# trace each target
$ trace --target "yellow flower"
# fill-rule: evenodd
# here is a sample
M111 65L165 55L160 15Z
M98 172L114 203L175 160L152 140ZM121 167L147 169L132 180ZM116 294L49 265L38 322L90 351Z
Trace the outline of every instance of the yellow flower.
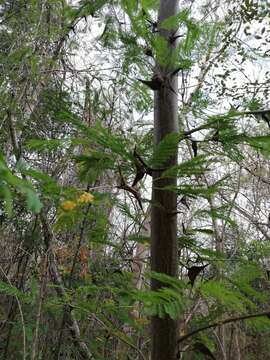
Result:
M77 205L75 201L67 200L68 201L64 201L61 205L62 209L65 211L71 211L75 208L76 208Z
M92 203L94 200L95 199L93 195L87 192L83 192L85 193L82 193L78 199L78 203L82 204L85 203Z

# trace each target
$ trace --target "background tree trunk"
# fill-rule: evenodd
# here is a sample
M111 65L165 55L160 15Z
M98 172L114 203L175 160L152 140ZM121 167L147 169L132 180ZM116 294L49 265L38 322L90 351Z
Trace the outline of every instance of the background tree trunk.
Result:
M163 179L159 179L161 172L155 172L153 176L152 197L151 230L151 270L173 276L177 276L177 216L174 214L177 206L177 196L175 192L162 190L162 187L170 185L176 185L177 178ZM159 90L155 92L154 125L154 136L155 144L157 144L167 135L178 130L177 103L177 97L176 93L178 88L177 75L172 77L168 75L173 69L174 64L167 64L165 65L157 64L156 69L156 73L163 79L163 83ZM155 317L152 318L152 335L151 360L169 360L176 359L177 321L173 320L167 316L163 318ZM158 24L159 34L165 38L172 52L176 43L170 44L168 40L173 31L166 31L159 28L160 23L165 19L178 13L178 1L168 0L161 0L160 3ZM177 150L174 156L168 160L166 166L171 166L177 163ZM152 290L156 290L162 286L161 283L153 279L151 284Z

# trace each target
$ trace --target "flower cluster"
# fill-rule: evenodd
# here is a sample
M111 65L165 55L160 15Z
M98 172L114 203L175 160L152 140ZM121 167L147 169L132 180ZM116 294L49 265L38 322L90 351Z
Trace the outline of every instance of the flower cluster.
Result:
M91 194L87 192L84 192L83 195L82 193L78 199L78 203L92 203L94 200L94 196Z
M75 207L76 209L77 203L75 201L67 200L68 201L64 201L61 205L61 208L65 211L72 211Z
M61 208L65 211L71 211L75 209L77 207L82 204L85 204L92 203L95 199L93 195L87 192L85 192L81 194L77 200L67 200L61 203Z

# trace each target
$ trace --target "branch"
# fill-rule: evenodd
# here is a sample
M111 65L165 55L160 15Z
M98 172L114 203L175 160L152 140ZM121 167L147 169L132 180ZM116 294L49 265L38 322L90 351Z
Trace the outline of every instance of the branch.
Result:
M208 129L209 127L209 123L206 124L204 124L197 127L193 129L186 131L183 132L183 137L179 140L181 140L191 137L189 136L196 132L202 130Z
M253 176L258 178L259 180L268 185L270 185L270 181L259 175L258 175L251 170L247 167L245 167L243 168Z
M92 318L98 322L101 325L111 334L117 338L122 342L126 344L135 350L141 356L142 360L146 360L145 356L144 355L140 349L130 341L128 337L124 335L124 337L121 332L122 331L116 330L118 329L115 330L111 327L106 324L105 322L98 318L95 314L91 314ZM108 322L110 321L107 319L103 319L105 320Z
M190 130L185 131L181 134L183 135L180 140L182 140L188 138L194 133L202 130L209 129L211 126L211 124L207 123L199 126ZM248 115L259 115L270 114L270 109L263 109L265 110L247 111L239 112L235 112L233 115L234 117ZM220 114L216 114L217 117L221 116L220 117L228 115L228 111L227 113Z
M257 110L251 111L239 112L239 115L263 115L268 114L270 113L270 109L265 109L263 110Z
M253 318L266 316L266 317L270 318L270 310L267 311L253 314L252 314L235 317L230 318L223 320L217 322L209 325L203 326L195 330L194 330L187 334L180 337L177 342L179 344L191 337L192 337L198 333L205 330L223 325L239 321Z
M19 141L15 127L13 116L10 111L9 109L7 112L8 128L9 126L9 128L11 140L12 145L16 161L17 162L19 162L21 155L21 151L19 143Z
M257 220L254 219L252 215L250 215L247 211L243 209L239 206L236 204L234 204L234 208L241 214L249 220L252 225L253 225L264 235L265 239L270 240L270 237L265 229L261 227ZM221 192L220 195L225 201L229 203L230 202Z
M127 191L132 194L137 201L142 211L143 211L143 209L141 197L139 191L134 188L133 187L128 185L125 180L123 176L121 171L120 166L118 167L120 178L120 185L117 186L118 189L122 189Z
M233 33L230 32L226 34L223 45L214 58L210 59L212 52L212 51L211 47L207 55L206 56L203 66L201 68L198 80L198 83L194 90L190 93L188 100L186 102L185 106L190 107L192 104L192 99L194 94L202 88L203 84L204 81L209 71L214 64L216 60L218 60L220 56L222 56L230 44L231 39L234 38L239 31L241 26L241 22Z
M15 292L14 296L16 300L18 307L21 319L22 327L23 345L23 352L22 356L23 360L26 360L26 330L24 316L23 314L22 305L18 297ZM0 269L2 273L10 287L17 289L17 288L13 286L8 276L5 272L1 266Z
M50 252L51 243L53 239L53 234L51 230L45 215L41 212L40 219L42 224L44 240L46 248L49 252L49 269L52 280L56 286L56 292L60 298L65 299L66 297L66 290L64 286L63 281L59 272L56 260L51 251ZM68 322L70 325L70 331L75 344L78 346L78 349L83 358L90 360L95 359L86 344L81 338L80 328L79 327L78 322L75 316L71 310L69 305L66 313Z
M40 325L42 313L42 308L44 300L46 286L47 278L47 254L45 253L44 257L41 261L41 284L40 284L38 296L37 301L37 306L36 323L34 333L32 348L32 351L31 360L36 360L38 355L39 334Z

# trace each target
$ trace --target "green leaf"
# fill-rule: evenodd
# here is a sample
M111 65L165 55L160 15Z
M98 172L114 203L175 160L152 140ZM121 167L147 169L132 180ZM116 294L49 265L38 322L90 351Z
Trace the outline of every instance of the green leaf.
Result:
M14 296L15 296L21 299L27 299L28 297L28 296L14 286L11 285L2 281L0 281L0 293L4 293L5 295Z
M198 215L203 218L206 216L210 216L213 219L220 219L224 220L229 223L233 228L234 226L235 228L236 224L235 220L228 216L228 211L230 211L230 205L231 207L230 203L229 205L222 206L210 209L211 210L201 210L197 211L197 215Z
M163 274L155 272L147 273L147 276L159 281L162 285L162 287L156 291L149 291L133 290L131 294L135 301L141 301L145 306L145 310L148 314L153 316L157 316L161 318L167 315L173 319L177 319L186 306L186 300L183 293L186 288L185 282L170 276Z
M149 276L153 279L157 280L161 283L168 285L169 285L174 288L180 290L178 289L182 289L186 286L184 282L183 281L171 276L165 274L152 271L146 275Z
M181 24L187 22L188 20L189 11L188 10L184 10L180 12L177 15L171 16L162 21L160 25L161 28L167 30L173 30L177 29L180 25Z
M25 191L27 200L27 209L35 213L39 213L41 209L43 206L39 198L36 193L31 189L27 189L27 188L23 191Z
M206 229L200 228L192 228L192 231L201 233L209 235L213 235L214 231L211 229L204 228Z
M184 53L187 55L189 55L195 46L198 39L200 35L200 29L197 25L190 21L187 24L188 30L185 38L184 45L183 50L184 48Z
M184 236L182 236L178 237L179 242L179 246L182 248L184 247L189 249L193 249L196 245L196 239L188 235Z
M158 8L159 4L159 0L141 0L141 3L142 7L145 11L150 10L156 10Z
M106 154L105 152L97 151L91 151L90 155L80 155L75 157L76 162L79 164L80 178L85 181L89 182L93 182L106 170L111 169L115 169L116 161L115 154Z
M255 283L255 280L262 278L264 274L258 265L254 263L248 263L244 264L239 264L239 266L236 270L230 277L230 281L235 285L236 285L239 290L247 296L252 299L256 299L256 301L265 302L267 301L267 294L258 291L251 285Z
M150 237L145 236L141 235L136 235L131 234L128 238L129 241L132 241L143 244L150 244Z
M200 246L197 246L193 249L203 257L209 261L214 260L226 260L225 255L222 253L214 250L206 249Z
M155 51L156 58L159 64L164 65L168 64L168 62L170 59L172 51L168 44L167 40L163 37L159 35L158 35L153 39L152 44L153 48Z
M164 166L166 163L171 157L176 155L180 136L178 133L170 133L162 140L160 142L154 150L153 156L151 162L151 166L153 167Z
M226 113L219 115L215 115L208 117L207 122L205 128L210 128L221 131L223 130L227 130L229 128L233 128L234 126L235 118L240 117L238 116L242 115L234 111L230 111Z
M152 46L154 50L156 59L159 64L165 66L169 64L171 68L175 67L176 68L179 64L179 55L178 46L175 48L170 47L167 40L162 36L158 35L153 39L152 40Z
M230 310L237 311L244 311L245 307L243 302L243 298L237 290L232 290L227 287L225 281L213 281L213 280L201 284L200 290L204 297L210 300L213 300L222 305L226 308Z
M182 177L194 175L201 175L205 173L208 169L207 157L203 155L200 155L184 162L178 165L170 167L169 169L163 172L161 177L163 178L168 177Z
M29 140L26 145L27 149L31 151L53 151L59 149L59 147L65 147L69 141L70 140L64 139L48 139L50 140L42 139L31 139L33 140Z
M4 200L6 204L6 209L9 214L11 214L12 206L12 196L15 192L14 189L15 189L26 196L27 204L28 211L39 212L42 206L38 196L33 188L31 183L27 180L22 179L12 173L7 166L3 157L0 154L0 185L2 181L2 187L0 191L0 195Z
M133 296L134 300L142 302L145 306L145 312L152 316L157 316L161 318L168 314L172 319L177 319L180 315L184 309L186 305L183 295L178 291L174 289L168 287L164 287L156 291L134 291Z
M86 0L81 0L79 4L79 7L77 11L77 17L82 17L90 15L92 15L92 16L106 4L108 2L105 0L94 0L90 1Z
M107 150L107 156L115 156L115 154L119 155L123 158L131 160L132 158L128 149L127 151L129 143L121 136L112 132L113 131L102 126L102 124L98 123L94 126L90 128L81 123L74 121L74 123L78 128L84 135L85 139L81 139L76 138L75 141L82 141L83 144L85 144L85 140L89 139L89 145L92 144L99 145L103 150Z
M270 155L270 136L268 135L264 136L260 136L250 137L247 139L247 143L257 150L259 150L264 156L269 157Z
M121 2L123 7L129 16L132 17L132 15L136 12L137 8L137 0L122 0Z
M245 320L245 323L249 330L249 331L252 330L255 334L259 334L261 337L265 332L269 333L270 329L270 320L269 318L265 316L266 317L259 317Z
M180 195L186 195L193 198L199 197L203 197L204 198L209 199L209 197L219 191L220 185L218 184L214 184L210 186L202 185L192 185L182 184L184 185L174 186L169 185L161 188L163 190L173 191Z
M12 214L13 203L12 194L9 188L6 184L0 182L0 198L2 198L4 202L4 204L5 210L8 216L10 217Z

